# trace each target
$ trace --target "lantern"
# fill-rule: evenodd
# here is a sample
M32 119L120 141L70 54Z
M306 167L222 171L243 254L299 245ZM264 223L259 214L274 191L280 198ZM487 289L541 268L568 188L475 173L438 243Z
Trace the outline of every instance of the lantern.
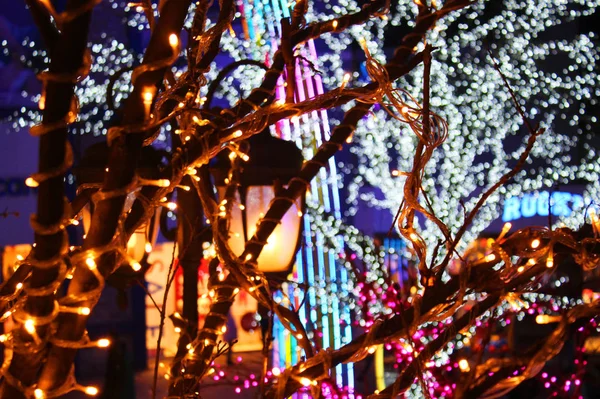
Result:
M105 143L99 143L89 147L85 152L78 166L74 170L79 190L99 187L103 181L108 155L108 148ZM127 252L130 257L138 262L142 262L147 254L151 251L157 239L161 208L157 207L155 214L148 222L141 225L131 236L127 244ZM158 174L161 155L154 149L150 147L145 147L142 153L140 165L135 171L141 178L152 180L159 178ZM86 235L90 227L94 204L90 201L82 210L82 218L84 231ZM124 209L130 209L135 199L135 194L129 194L125 202Z
M277 138L270 134L269 127L249 139L248 161L242 165L239 184L231 214L228 244L237 257L243 253L246 242L254 235L258 221L265 215L271 202L282 188L286 186L293 177L297 176L302 167L303 159L301 151L294 143ZM302 211L304 201L303 197L295 201L272 233L257 260L257 268L271 277L285 278L293 267L295 255L299 247L301 231ZM211 171L214 177L218 196L222 198L226 188L225 180L229 174L230 164L226 151L221 153Z

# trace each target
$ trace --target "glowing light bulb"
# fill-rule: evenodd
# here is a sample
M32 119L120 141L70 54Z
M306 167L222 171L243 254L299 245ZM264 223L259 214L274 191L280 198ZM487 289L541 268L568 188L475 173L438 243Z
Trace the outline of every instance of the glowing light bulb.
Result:
M343 78L340 89L344 89L350 80L351 76L350 73L345 73L343 77Z
M458 363L459 367L461 371L466 372L470 371L470 367L468 361L465 359L460 359Z
M111 342L109 339L104 338L97 341L97 346L101 348L105 348L110 346Z
M88 257L85 262L89 269L95 269L97 266L95 261L93 257Z
M16 284L16 288L17 290L21 290L23 287L23 283L20 282Z
M494 261L496 259L496 255L492 253L492 254L487 255L485 258L486 261L489 262Z
M169 35L169 44L174 48L178 46L179 42L178 36L177 35L173 33L174 34Z
M89 386L85 388L84 391L87 395L94 396L96 396L99 392L98 388L93 386Z
M534 249L538 248L540 244L540 240L538 239L534 239L533 241L532 239L530 246Z
M550 252L547 258L546 263L546 267L548 268L552 268L554 265L553 256L552 252Z
M169 210L173 211L177 209L177 204L173 202L170 202L166 204L166 206Z
M146 242L145 245L145 252L148 253L152 252L152 244L150 242Z
M77 313L81 315L89 315L91 311L89 307L81 307L80 309L79 307Z
M240 130L238 130L234 132L233 135L234 138L238 138L242 136L243 134L244 133Z
M154 97L154 93L155 89L153 88L144 88L142 94L143 103L146 105L151 105L152 102Z
M305 377L303 377L300 379L300 383L304 386L307 387L313 384L313 381Z
M171 183L169 179L160 179L157 181L157 185L160 187L169 187Z
M141 264L139 262L135 261L134 260L131 264L131 268L136 272L141 270L142 268Z
M39 184L36 180L31 177L29 177L25 180L25 184L29 187L34 188L39 186Z
M332 23L333 30L334 29L336 29L338 25L338 21L336 20L335 19Z
M45 398L45 396L44 391L38 388L34 390L34 397L37 399L41 399Z
M26 330L29 334L33 334L36 332L35 323L33 319L27 319L24 324L24 326Z

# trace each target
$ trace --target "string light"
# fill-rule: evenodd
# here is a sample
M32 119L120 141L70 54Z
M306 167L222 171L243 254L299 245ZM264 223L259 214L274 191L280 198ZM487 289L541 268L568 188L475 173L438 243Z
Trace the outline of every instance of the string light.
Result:
M89 269L95 269L97 266L95 261L93 257L87 257L85 261L85 262Z
M132 261L130 264L131 267L133 271L137 272L141 270L142 268L141 264L140 263L136 261Z
M171 47L175 48L178 46L179 42L179 40L177 34L173 34L175 33L169 35L169 43Z
M552 251L550 251L547 257L546 263L546 267L548 268L552 268L554 265L554 259Z
M88 386L87 388L86 386L84 390L85 394L92 396L96 396L99 392L98 388L93 386Z
M25 180L25 184L29 187L34 188L39 186L39 183L31 177L29 177Z
M302 377L300 380L300 382L303 386L308 387L312 385L313 385L314 382L311 380L305 377Z
M34 320L32 319L27 319L24 324L24 326L27 332L32 335L36 333L36 329Z

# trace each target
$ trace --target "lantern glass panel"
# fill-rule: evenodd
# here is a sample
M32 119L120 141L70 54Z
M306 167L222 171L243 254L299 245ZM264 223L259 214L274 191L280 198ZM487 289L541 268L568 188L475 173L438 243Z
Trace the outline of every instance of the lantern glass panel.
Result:
M287 271L297 251L297 244L299 239L301 218L299 212L301 208L297 200L284 216L281 222L272 233L257 260L259 270L266 273ZM274 196L273 186L248 186L244 205L246 214L247 236L249 240L256 231L256 225L260 218L264 217ZM245 239L242 233L243 229L242 212L239 207L240 201L239 195L236 193L236 204L233 208L230 223L229 245L235 255L240 256L243 252L245 245ZM219 194L223 194L224 188L219 187Z

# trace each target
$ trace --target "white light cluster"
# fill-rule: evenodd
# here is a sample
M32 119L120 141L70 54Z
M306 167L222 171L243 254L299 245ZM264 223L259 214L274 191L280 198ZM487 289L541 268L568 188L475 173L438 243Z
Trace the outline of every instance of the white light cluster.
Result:
M92 35L92 41L89 45L92 57L92 67L90 73L76 88L76 94L78 99L80 110L77 121L71 126L71 131L75 134L92 134L96 136L105 135L107 131L106 124L114 117L114 112L109 109L106 96L109 83L109 77L116 74L141 62L141 54L137 54L126 45L118 40L109 32L103 32L98 35ZM26 47L34 49L21 56L26 66L46 69L49 61L43 43L39 43L28 37L23 42L23 49L19 52L26 53ZM29 127L41 121L41 113L40 109L22 107L7 118L15 130ZM124 72L113 86L113 99L117 107L122 100L126 98L131 89L129 84L131 72ZM24 92L20 95L32 101L32 105L37 103L40 97L40 92ZM102 11L109 12L106 8L119 9L126 8L125 3L112 2ZM1 43L3 53L10 54L7 41Z
M468 210L472 209L483 189L492 185L513 166L524 147L527 135L510 97L487 52L486 43L515 91L530 120L548 130L539 138L528 164L512 182L490 198L463 239L463 247L496 219L503 199L530 190L556 186L578 179L589 181L584 197L597 201L600 197L600 163L597 156L598 142L594 142L594 131L598 126L596 113L600 85L597 62L599 57L593 33L579 34L571 21L594 12L600 2L578 0L504 1L501 7L491 0L476 2L464 11L448 15L427 38L436 49L432 69L432 108L449 122L449 139L434 155L428 167L424 187L432 202L435 213L454 231L463 223L462 200ZM356 213L358 202L395 211L401 202L404 178L395 176L393 172L411 170L416 141L408 127L390 118L382 111L375 111L376 118L363 120L355 134L353 149L360 162L346 170L356 174L349 188L349 201L354 205L350 213ZM385 58L380 42L389 25L408 25L414 18L415 7L408 2L399 2L390 21L379 20L372 23L372 29L351 29L353 40L365 38L371 52L380 59ZM422 68L397 84L421 99ZM427 222L422 226L431 248L441 235L433 223ZM328 73L324 83L333 86L342 82L338 73ZM327 41L334 52L342 51L345 45L333 38ZM583 215L576 214L564 223L575 227L582 223ZM364 189L370 186L378 187L384 194L383 199ZM484 10L499 9L491 18L484 19Z

